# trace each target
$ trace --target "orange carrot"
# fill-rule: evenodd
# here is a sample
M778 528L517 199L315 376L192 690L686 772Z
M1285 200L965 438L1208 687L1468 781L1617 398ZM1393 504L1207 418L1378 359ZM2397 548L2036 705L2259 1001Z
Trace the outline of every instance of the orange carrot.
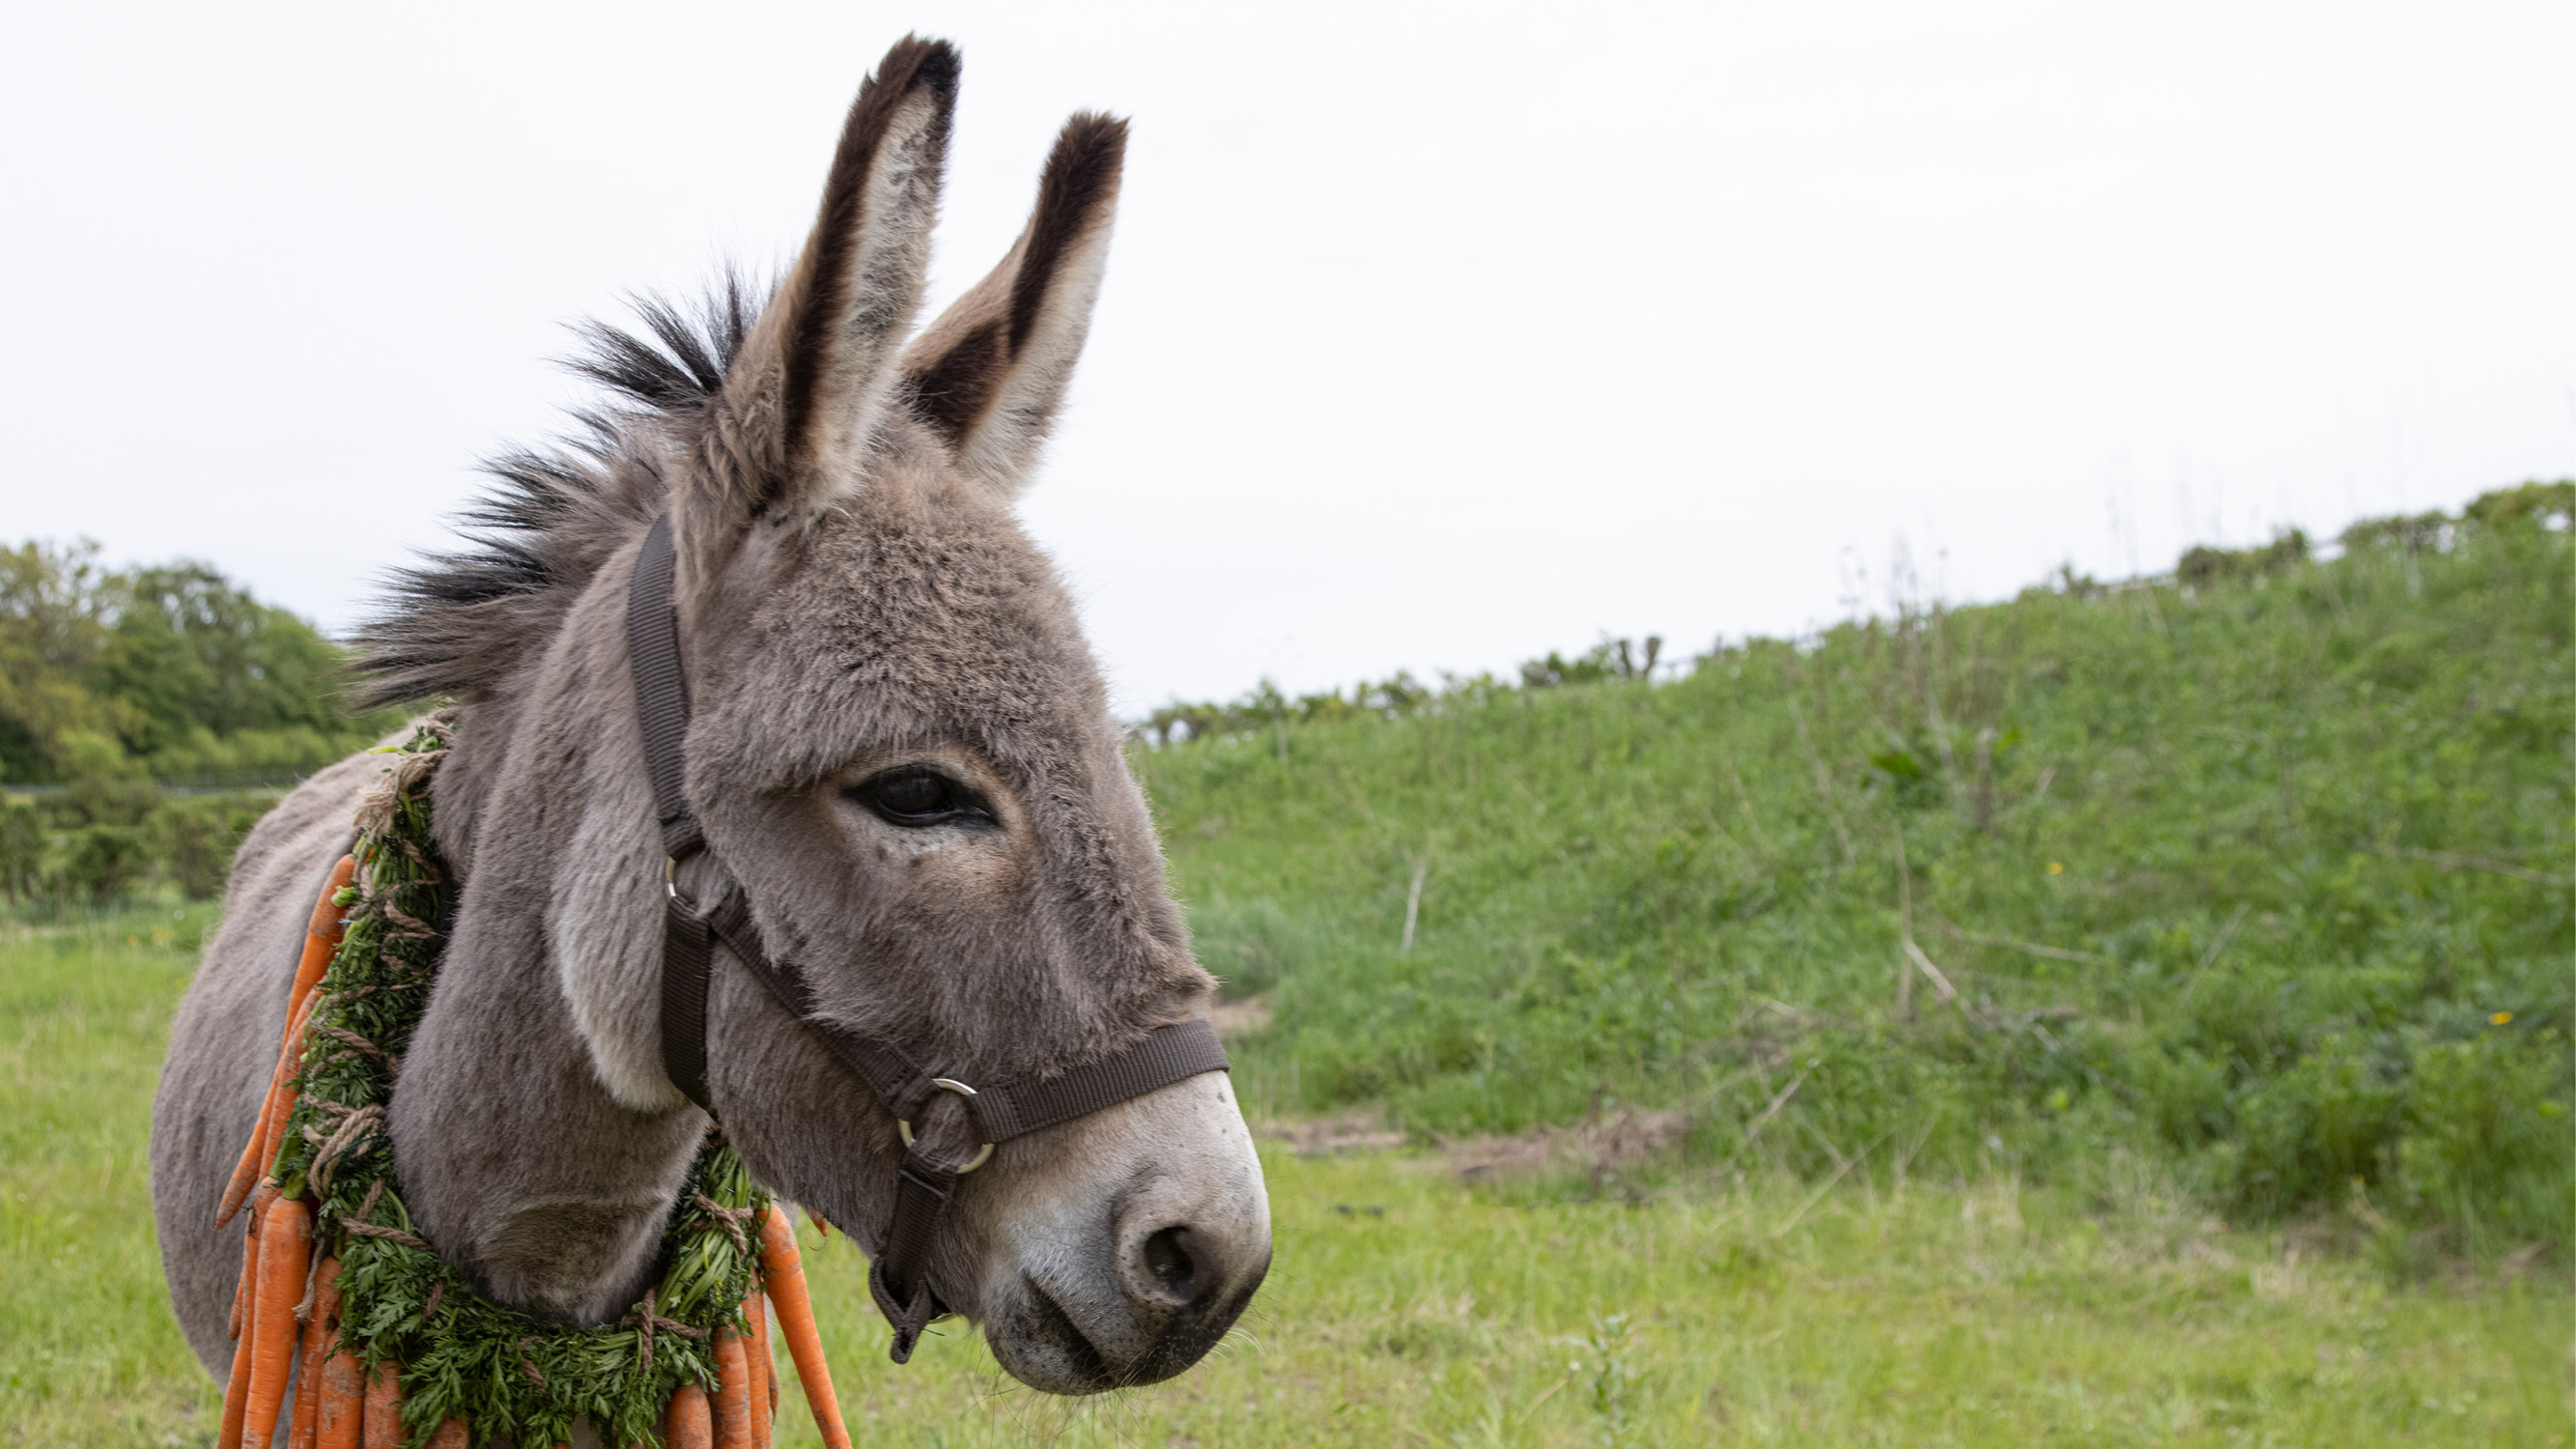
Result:
M335 1349L324 1363L317 1413L317 1449L359 1449L367 1394L364 1374L355 1355L344 1349Z
M335 862L326 885L308 921L308 940L336 941L343 932L341 909L335 901L336 894L352 882L357 864L353 856L345 854ZM322 975L322 967L299 968L298 990L306 989Z
M255 1216L246 1226L241 1270L237 1280L236 1293L228 1322L228 1336L238 1341L243 1337L250 1306L252 1286L256 1278L258 1258L257 1221Z
M295 1349L295 1308L301 1296L309 1260L312 1211L301 1201L281 1198L268 1205L263 1216L259 1273L248 1337L252 1347L251 1372L241 1430L243 1444L263 1449L271 1442L281 1410Z
M850 1449L850 1441L841 1417L801 1267L801 1257L788 1216L774 1204L761 1222L763 1276L809 1405L827 1449Z
M260 1149L260 1163L263 1174L263 1186L273 1193L281 1186L272 1172L283 1144L284 1132L298 1102L298 1094L291 1082L280 1082L275 1107L267 1126Z
M220 1203L216 1224L218 1228L227 1226L260 1176L259 1148L266 1138L269 1119L273 1109L278 1081L274 1074L255 1121L254 1129L242 1152Z
M280 1096L284 1095L290 1112L293 1096L287 1085L294 1072L299 1054L296 1050L309 1020L310 998L291 1011L270 1082L250 1140L236 1166L234 1175L220 1204L216 1226L225 1226L241 1206L274 1158L273 1143L284 1128Z
M353 856L344 855L337 861L308 921L308 932L290 994L290 1008L300 1004L325 973L344 933L340 908L335 900L336 894L352 880L356 866Z
M251 1334L244 1332L238 1335L235 1356L226 1389L222 1419L217 1441L218 1449L239 1449L251 1369L253 1343Z
M363 1449L400 1449L407 1437L401 1418L402 1389L400 1383L401 1364L388 1359L378 1365L367 1380L363 1409Z
M729 1327L717 1328L712 1350L718 1377L718 1390L713 1403L714 1430L717 1449L754 1449L753 1440L749 1356L744 1337Z
M324 1257L315 1274L313 1305L304 1330L289 1440L290 1449L315 1449L322 1363L331 1342L338 1297L336 1282L340 1267L336 1256Z
M713 1449L712 1427L707 1396L698 1385L685 1383L675 1392L666 1409L665 1434L665 1449Z
M755 1449L769 1449L778 1396L778 1386L770 1339L764 1294L754 1293L746 1300L745 1311L750 1328L750 1354L754 1377Z
M302 1021L312 990L325 971L344 931L333 896L353 878L356 862L345 854L335 865L308 923L308 933L298 970L290 988L288 1024L277 1063L254 1128L220 1204L217 1227L226 1225L250 1192L274 1151L262 1151L270 1141L281 1084L292 1071L293 1049L302 1035Z
M466 1422L456 1417L446 1418L425 1443L424 1449L467 1449L469 1438Z

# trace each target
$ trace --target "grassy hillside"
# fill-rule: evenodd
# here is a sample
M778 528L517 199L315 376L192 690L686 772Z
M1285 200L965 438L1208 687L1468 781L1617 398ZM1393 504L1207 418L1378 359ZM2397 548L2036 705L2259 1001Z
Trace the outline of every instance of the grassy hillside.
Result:
M1379 1100L1416 1136L1506 1131L1648 1106L1686 1109L1692 1170L1903 1171L1970 1181L1997 1167L2074 1183L2120 1153L2168 1165L2244 1221L2329 1209L2402 1265L2527 1248L2563 1254L2569 1241L2576 682L2566 484L2489 496L2464 519L2396 519L2354 529L2340 558L2311 562L2302 543L2238 554L2196 550L2174 577L2110 587L2070 577L2006 603L1840 626L1814 641L1731 645L1671 679L1562 684L1379 687L1325 709L1264 696L1226 710L1176 711L1197 736L1136 751L1204 955L1238 996L1264 999L1274 1024L1236 1050L1247 1095L1278 1113Z

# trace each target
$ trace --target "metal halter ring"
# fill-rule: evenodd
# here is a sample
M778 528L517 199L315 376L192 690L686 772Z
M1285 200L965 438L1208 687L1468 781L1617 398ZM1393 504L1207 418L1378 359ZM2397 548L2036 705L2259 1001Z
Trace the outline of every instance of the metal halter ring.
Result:
M929 1084L936 1088L954 1093L962 1098L971 1099L978 1095L976 1089L960 1081L946 1078L934 1078ZM972 1160L953 1171L961 1177L978 1169L990 1159L995 1149L995 1144L989 1141L982 1144L980 1150ZM909 1120L897 1119L899 1135L905 1148L910 1149L914 1142L914 1134Z

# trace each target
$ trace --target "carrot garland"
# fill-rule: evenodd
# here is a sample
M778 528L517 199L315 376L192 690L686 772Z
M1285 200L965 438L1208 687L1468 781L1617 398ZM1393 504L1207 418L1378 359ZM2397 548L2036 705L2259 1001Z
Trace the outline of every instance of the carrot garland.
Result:
M601 1443L625 1449L671 1434L670 1449L769 1449L779 1389L762 1281L782 1297L780 1317L829 1449L848 1449L789 1230L783 1259L765 1240L788 1220L713 1132L690 1167L662 1236L661 1269L644 1299L616 1324L572 1329L490 1303L436 1253L406 1209L383 1124L398 1065L434 983L455 886L429 827L428 785L450 735L435 715L392 755L387 782L360 807L358 846L337 864L310 917L267 1094L219 1210L224 1221L249 1209L233 1328L239 1340L218 1449L266 1449L284 1419L288 1449L465 1449L489 1427L531 1449L570 1442L576 1419L587 1419Z

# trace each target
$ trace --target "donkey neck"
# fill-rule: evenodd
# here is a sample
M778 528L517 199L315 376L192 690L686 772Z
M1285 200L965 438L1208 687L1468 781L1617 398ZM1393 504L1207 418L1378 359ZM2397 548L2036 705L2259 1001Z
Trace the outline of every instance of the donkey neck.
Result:
M543 659L521 674L509 705L479 704L466 712L434 795L434 820L463 881L440 980L408 1053L388 1120L408 1204L428 1238L495 1300L569 1321L608 1321L642 1295L665 1218L708 1123L663 1078L658 1058L659 850L618 623L623 604L622 570L613 570L575 606Z

